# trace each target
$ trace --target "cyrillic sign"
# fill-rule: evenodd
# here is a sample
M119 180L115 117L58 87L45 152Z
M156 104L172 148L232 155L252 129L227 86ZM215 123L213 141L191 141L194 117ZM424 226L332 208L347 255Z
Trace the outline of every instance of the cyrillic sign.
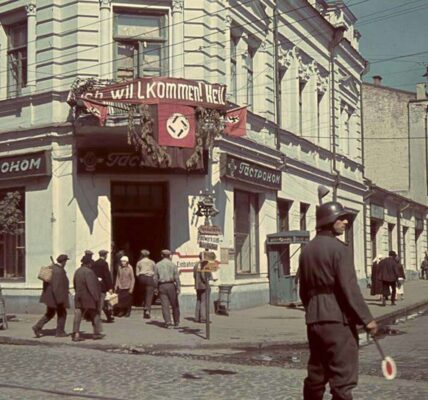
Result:
M266 167L250 161L241 159L231 155L223 153L220 160L221 176L265 187L274 190L280 190L282 183L282 175L281 171Z
M370 215L372 219L376 219L382 221L384 220L385 209L383 206L372 203L371 202L370 208L371 206L371 215Z
M46 151L21 155L2 157L0 159L0 180L24 178L39 176L51 176L51 163L50 152Z

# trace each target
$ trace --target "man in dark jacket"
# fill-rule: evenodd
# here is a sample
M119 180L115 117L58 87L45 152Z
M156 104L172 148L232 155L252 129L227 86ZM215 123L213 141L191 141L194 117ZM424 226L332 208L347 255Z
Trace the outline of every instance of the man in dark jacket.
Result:
M52 266L52 278L50 282L43 282L43 292L39 301L47 306L47 310L45 314L32 328L35 335L38 338L42 336L42 327L48 322L57 314L57 320L56 337L66 337L65 328L67 313L66 309L69 307L69 282L65 270L66 263L69 259L67 255L63 254L57 257L57 263Z
M97 277L91 268L93 262L89 256L84 256L81 261L82 263L81 267L75 272L74 278L75 300L75 309L72 339L74 341L79 341L83 340L80 336L80 325L83 316L91 321L93 326L94 332L93 339L102 339L101 331L100 308L99 304L100 300L101 292Z
M322 400L325 390L325 385L329 382L333 400L352 400L352 388L357 386L358 376L358 339L356 325L361 324L372 334L376 334L377 326L363 298L358 284L351 253L347 245L336 238L345 232L349 216L340 203L330 202L320 206L316 213L317 227L317 235L302 251L299 262L300 282L300 296L306 311L307 332L310 350L310 358L308 362L308 375L304 383L304 400Z
M379 278L383 283L383 301L382 305L386 307L386 301L389 295L391 289L391 305L395 305L396 297L396 286L400 273L400 264L396 261L397 255L395 251L389 251L389 257L384 259L379 263L378 270Z
M204 260L204 252L201 252L199 256L200 260L194 267L193 273L194 279L197 298L196 299L195 318L196 322L206 322L206 304L208 292L210 290L209 281L213 280L212 273L207 271L203 271L204 266L209 262Z
M99 282L101 291L100 300L100 308L99 312L101 316L101 311L103 311L106 316L108 323L113 322L112 312L109 308L105 302L106 292L113 293L113 287L112 278L110 273L109 266L106 260L107 260L108 250L99 250L99 259L92 264L92 269L97 277Z

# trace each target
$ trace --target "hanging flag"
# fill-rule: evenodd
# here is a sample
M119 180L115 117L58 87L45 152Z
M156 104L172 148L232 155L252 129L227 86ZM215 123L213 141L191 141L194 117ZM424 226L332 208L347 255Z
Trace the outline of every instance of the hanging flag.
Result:
M195 144L196 124L195 111L193 107L185 106L174 104L158 104L157 108L158 116L158 142L160 146L178 147L187 148L193 148Z
M88 112L98 118L100 126L104 126L107 118L108 111L106 106L102 104L85 99L83 103L87 111Z
M246 135L247 110L247 106L237 108L230 110L226 112L224 133L231 136L236 136L241 137Z

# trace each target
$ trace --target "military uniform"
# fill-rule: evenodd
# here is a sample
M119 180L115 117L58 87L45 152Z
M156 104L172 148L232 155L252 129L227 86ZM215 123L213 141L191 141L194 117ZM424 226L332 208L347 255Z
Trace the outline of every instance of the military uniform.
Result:
M300 296L306 311L307 332L310 350L310 358L308 362L308 374L304 384L304 400L322 400L325 390L325 385L329 383L334 400L352 400L352 389L357 386L358 376L358 339L356 325L360 324L365 326L371 322L373 318L364 300L358 285L351 253L346 244L337 239L330 226L330 229L321 229L313 240L305 246L300 257L299 266ZM344 212L339 216L345 216Z

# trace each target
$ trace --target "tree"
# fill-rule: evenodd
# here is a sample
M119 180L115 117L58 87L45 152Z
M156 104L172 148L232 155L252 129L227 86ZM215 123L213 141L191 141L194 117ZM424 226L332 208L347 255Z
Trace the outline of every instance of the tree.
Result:
M17 190L13 192L7 192L2 200L0 198L0 234L16 234L20 233L20 227L19 223L23 220L23 214L20 208L20 204L22 196Z

